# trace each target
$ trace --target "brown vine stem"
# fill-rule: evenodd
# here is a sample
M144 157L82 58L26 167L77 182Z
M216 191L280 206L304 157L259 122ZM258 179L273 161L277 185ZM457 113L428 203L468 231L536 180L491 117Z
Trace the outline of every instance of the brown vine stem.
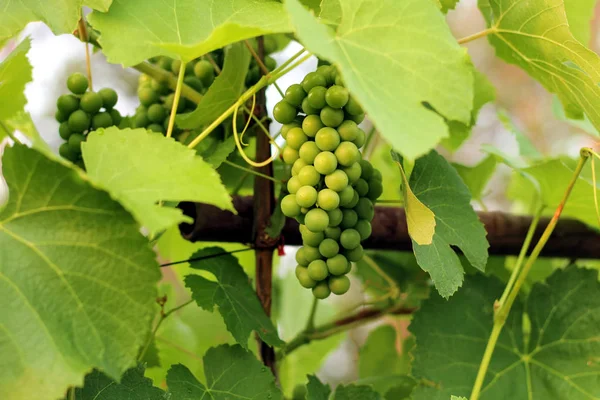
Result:
M262 71L264 76L269 76L270 72L266 66L263 61L259 56L254 49L250 44L248 40L243 41L250 52L252 56L256 61L259 67ZM276 82L272 83L278 91L282 98L284 97L284 94L280 87L278 86Z
M78 32L80 40L85 43L86 67L89 84L89 90L92 91L93 89L92 75L91 66L91 60L89 48L87 28L83 15L78 22Z
M510 289L505 301L498 307L494 316L494 322L471 394L470 400L478 400L496 344L511 309L526 279L528 274L553 232L565 206L585 164L591 153L587 148L582 149L580 158L571 180L553 216L533 250L518 276L512 288ZM524 247L529 245L526 241Z
M486 36L495 33L497 31L495 27L491 27L491 28L486 29L471 35L461 38L457 40L459 44L464 44L475 40Z

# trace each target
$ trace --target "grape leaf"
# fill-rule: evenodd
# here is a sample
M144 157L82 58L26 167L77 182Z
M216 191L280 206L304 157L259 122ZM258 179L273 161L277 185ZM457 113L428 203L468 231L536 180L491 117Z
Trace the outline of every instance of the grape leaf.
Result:
M600 316L600 285L597 272L571 266L563 270L558 270L544 283L536 283L524 304L518 300L513 306L495 349L481 392L481 400L527 399L538 400L558 399L583 400L598 398L600 394L598 379L600 368L597 357L600 352L597 327ZM462 289L449 302L434 294L417 312L409 328L418 339L414 354L413 375L418 379L430 381L428 386L419 386L413 395L414 400L447 400L452 394L468 396L473 385L493 323L493 303L502 293L503 285L494 278L474 276L468 278ZM525 327L524 320L530 322Z
M517 142L519 150L519 154L523 157L527 159L536 159L543 158L543 155L537 150L535 146L527 136L520 130L517 127L511 119L507 111L500 109L497 114L498 118L505 128L508 131L512 134Z
M328 400L331 393L331 389L329 385L322 383L316 376L312 375L308 375L307 394L306 400Z
M590 40L592 24L596 4L596 0L564 0L564 5L570 29L574 37L581 43L586 46L590 45Z
M0 41L6 38L10 38L25 27L29 22L40 21L44 22L55 34L70 33L75 29L81 14L82 0L6 0L1 3L0 7L2 11L0 14Z
M75 399L82 400L113 400L117 399L138 400L164 400L168 399L167 394L162 390L152 385L152 381L144 376L144 367L141 365L126 371L119 383L95 369L91 374L85 376L84 387L75 389Z
M455 396L451 396L451 400L469 400L465 397L461 397L463 396L459 397Z
M234 137L230 135L227 139L221 140L210 136L205 138L195 147L196 153L200 156L215 169L220 167L220 166L229 156L235 149L235 144Z
M396 400L409 399L412 392L416 384L415 380L411 377L407 375L401 375L396 374L392 375L376 376L360 379L353 383L357 385L365 385L370 387L375 391L382 395L387 400Z
M454 163L452 165L469 189L472 196L473 200L481 201L484 194L484 191L495 170L496 170L497 162L496 156L489 155L476 165L472 167L470 167Z
M244 399L261 399L278 400L283 399L280 390L276 387L273 375L251 352L245 350L240 346L221 345L217 347L209 349L203 359L206 378L206 386L198 381L185 366L178 364L172 366L167 376L167 384L173 400L192 400L208 398L215 400L226 400L235 398Z
M93 27L101 32L99 41L109 61L131 66L151 57L159 55L165 55L188 61L229 44L264 34L286 32L291 30L289 19L282 4L274 0L221 0L217 1L195 0L176 0L169 2L161 0L115 0L107 13L94 12L88 18ZM122 37L128 37L125 42Z
M177 116L177 125L182 128L187 129L193 129L210 124L215 120L225 111L237 101L243 90L250 60L250 53L242 43L238 43L231 46L226 52L223 69L203 97L198 106L193 112L180 115Z
M222 209L234 211L230 196L223 185L217 172L207 163L195 155L195 151L187 148L179 143L158 133L146 131L145 129L128 129L122 130L113 127L92 132L81 146L87 171L91 178L106 189L126 207L150 233L156 233L181 222L191 222L190 218L184 216L181 210L156 204L160 201L196 201L214 205Z
M408 373L410 363L406 360L401 358L396 348L396 341L397 337L396 330L390 325L384 325L371 332L368 337L359 354L359 362L358 366L360 379L375 376L379 376Z
M490 28L489 40L496 50L496 54L507 62L518 65L539 82L549 91L557 94L570 117L581 118L585 113L596 127L600 129L600 85L600 57L577 41L570 30L563 0L549 0L530 2L515 0L480 0L479 4Z
M0 103L3 105L0 108L0 120L5 120L14 116L20 111L22 111L27 101L24 93L25 85L32 80L32 68L28 60L27 55L30 48L30 39L25 39L16 47L0 65ZM0 129L0 141L4 132Z
M155 308L156 286L160 273L154 255L132 217L106 193L93 187L81 172L47 158L36 150L20 145L5 149L3 160L3 174L9 186L9 201L0 213L0 249L10 249L0 251L0 336L0 399L53 399L62 397L68 387L82 384L84 375L94 367L116 380L124 371L137 364L136 355L147 337Z
M332 400L383 400L382 396L378 393L374 391L371 387L363 385L339 385L336 389Z
M83 5L99 11L106 12L110 7L113 1L114 0L84 0Z
M585 132L586 133L596 137L600 137L600 133L596 127L590 122L588 117L584 114L582 119L574 119L567 116L562 104L557 96L553 96L552 108L554 115L557 119L577 128Z
M211 281L199 275L188 275L185 279L186 286L192 290L192 297L200 307L211 312L217 306L228 328L238 343L247 348L249 335L254 329L263 341L273 346L277 346L283 343L279 338L276 330L271 321L265 313L255 293L248 282L248 278L235 257L230 254L199 261L193 263L192 268L208 271L215 275L217 281ZM204 257L213 254L225 253L221 247L209 247L201 250L194 254L192 258Z
M468 189L458 174L446 160L434 150L425 156L418 159L411 174L409 183L416 197L422 202L435 214L436 226L432 244L428 245L420 245L413 239L413 250L419 264L425 271L429 272L437 290L443 297L448 298L459 288L463 280L464 270L458 257L450 246L457 246L464 254L474 268L483 271L487 262L489 245L486 238L486 232L477 215L470 204L471 196Z
M322 21L329 24L334 25L338 25L341 21L342 15L342 11L340 3L340 0L322 0L321 5L321 10L319 16Z
M394 148L408 158L413 159L426 153L449 133L444 119L470 123L473 104L473 70L470 62L464 51L453 38L443 16L433 2L416 0L346 0L340 3L342 10L342 20L336 32L319 22L295 0L287 0L286 4L298 37L306 47L319 56L337 65L349 90L362 105L380 132ZM423 105L424 101L428 103L435 111ZM452 80L444 78L450 75Z
M446 13L450 10L454 10L457 4L460 0L437 0L440 4L441 12Z

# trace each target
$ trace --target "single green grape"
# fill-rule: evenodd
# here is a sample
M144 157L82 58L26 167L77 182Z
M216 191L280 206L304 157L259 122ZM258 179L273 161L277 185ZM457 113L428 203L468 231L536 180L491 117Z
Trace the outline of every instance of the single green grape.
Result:
M158 123L162 123L165 119L167 116L167 110L160 104L152 104L148 109L147 113L148 117L148 119L152 122Z
M68 139L72 133L69 127L68 122L62 122L59 127L59 134L62 139L67 140L69 140Z
M370 220L363 219L359 219L354 228L358 231L360 235L361 241L363 241L370 237L372 232L372 227L370 221Z
M139 128L144 128L150 124L150 122L147 115L147 111L143 110L138 110L134 116L134 127Z
M283 124L288 124L294 121L296 117L297 113L296 108L292 105L288 103L284 100L282 100L276 104L273 110L273 115L275 119L279 122Z
M316 189L311 186L303 186L296 192L296 201L300 207L310 208L316 203L318 195Z
M76 162L79 158L79 154L72 151L72 150L68 143L64 142L59 148L59 154L64 158L72 162Z
M268 36L264 36L264 50L265 54L270 54L276 52L278 49L278 45L277 41L273 36L267 35Z
M325 97L327 90L324 86L315 86L309 91L307 98L308 104L312 107L319 110L326 106L326 102Z
M358 221L358 216L356 212L354 210L350 209L342 209L343 217L341 224L340 222L340 227L343 229L349 229L354 227Z
M200 60L202 61L197 62L194 68L194 75L201 80L205 87L209 87L215 79L215 73L214 68L210 62L205 60Z
M66 94L60 96L57 100L57 107L62 113L68 117L70 114L79 109L79 105L80 101L77 97L71 94Z
M337 129L338 133L343 141L353 141L357 138L359 129L357 125L354 121L348 120L344 120L341 125Z
M163 126L159 124L155 123L151 123L151 124L147 126L147 130L149 130L155 132L164 134L165 132L165 130Z
M381 182L382 182L382 176L381 172L377 169L374 168L373 171L373 175L371 179L377 180Z
M304 247L300 247L296 253L295 258L295 259L298 264L303 266L306 267L308 266L309 262L306 257Z
M294 121L288 124L283 124L283 125L281 129L281 135L285 140L287 136L288 131L296 127L301 127L295 122L297 121Z
M329 274L325 260L318 259L311 262L308 267L308 274L313 280L318 281L324 280Z
M343 253L348 260L352 262L357 262L361 260L364 254L364 250L362 246L360 245L355 248L351 250L347 250L343 252Z
M290 104L296 107L300 107L303 101L307 94L304 90L300 84L294 84L289 86L285 93L284 99Z
M333 208L335 209L327 210L327 211L329 218L329 227L334 227L338 226L341 222L343 218L343 214L341 209L339 208Z
M271 71L272 71L277 68L277 63L275 59L273 57L269 56L265 56L264 63L268 70Z
M88 80L83 74L79 73L73 73L68 77L67 82L67 86L70 91L74 94L80 95L85 93L89 85Z
M321 176L314 166L310 165L303 167L300 171L297 176L300 182L304 186L316 186L320 182Z
M319 260L321 257L320 253L317 247L310 246L308 245L304 245L303 248L305 249L304 253L305 257L309 264L315 260Z
M170 67L171 72L177 76L179 75L179 71L181 67L181 61L179 60L173 60ZM187 64L186 67L187 69Z
M164 107L169 110L172 110L173 104L175 97L174 92L166 97L164 103ZM184 98L180 98L177 107L177 113L181 113L185 111L186 106L186 102Z
M122 117L119 111L118 110L113 108L109 111L109 115L110 115L114 125L117 126L119 126L122 120Z
M354 97L350 96L347 103L344 108L347 113L353 116L355 116L359 115L363 113L363 110L359 103L358 103Z
M174 60L173 59L169 57L163 56L164 57L160 57L157 62L157 65L161 68L168 71L171 70L172 64Z
M314 208L309 211L305 216L305 224L310 231L315 232L322 232L328 227L329 223L329 218L327 213L323 209Z
M298 216L301 212L300 207L297 202L295 194L289 194L284 197L281 202L281 209L283 214L288 217L294 217Z
M360 178L353 185L359 196L364 197L362 196L366 196L369 190L369 184L364 179Z
M291 165L297 160L299 159L299 154L297 150L293 149L290 147L286 146L283 150L282 152L282 156L283 160L286 164Z
M309 164L313 164L316 157L320 152L320 150L317 145L314 141L308 141L303 143L299 150L299 156L305 163Z
M306 135L310 137L315 137L317 133L320 129L324 127L319 115L312 114L314 115L307 115L304 119L302 124L302 128Z
M328 281L328 284L330 291L336 295L342 295L346 293L350 287L350 281L348 277L344 275L340 276L330 277Z
M317 285L317 282L310 277L309 273L308 268L298 265L295 272L297 278L299 282L303 287L308 289L313 288Z
M312 115L319 115L321 109L317 109L311 106L308 101L308 98L305 98L302 102L301 108L302 110L307 116Z
M184 83L192 88L197 91L201 93L205 90L205 87L202 81L198 78L194 76L186 76L184 79ZM180 102L184 99L180 98Z
M366 141L366 136L365 132L361 129L359 128L358 130L358 134L355 140L351 141L358 147L356 148L360 148L363 147Z
M345 274L348 268L348 261L344 255L340 254L336 254L336 255L330 258L326 262L330 275L341 275Z
M319 86L326 86L327 82L326 78L322 75L315 72L309 72L304 78L301 84L305 92L309 93L312 88Z
M340 74L337 74L334 81L335 85L341 86L345 86L345 84Z
M359 163L361 167L361 178L367 181L369 181L373 175L373 171L374 169L371 163L367 160L361 160Z
M297 176L302 168L305 166L309 165L309 163L307 163L301 158L299 158L293 163L292 168L292 174L293 176Z
M314 247L318 247L320 244L325 238L325 236L323 232L311 232L311 231L307 229L306 228L304 232L302 232L302 236L303 244L306 245Z
M64 122L68 120L68 115L67 115L63 113L59 110L56 110L55 115L55 120L60 123Z
M93 114L97 113L102 107L103 103L102 97L98 93L89 91L85 93L81 98L80 103L80 108L84 111L88 113Z
M167 94L171 91L166 82L159 81L155 79L152 79L150 83L150 88L151 88L155 91L161 95L163 95Z
M315 142L319 149L323 151L334 151L340 144L340 137L338 133L335 129L329 127L325 127L320 129L317 133L315 137Z
M112 126L113 124L113 120L109 112L101 112L93 116L92 121L92 129L95 130L102 128L106 128Z
M364 113L354 116L345 113L345 118L346 120L350 120L358 124L362 123L364 120L366 115ZM363 145L359 146L357 147L363 147L361 146Z
M329 86L334 83L335 79L333 75L333 70L335 69L333 66L329 65L322 65L317 68L315 72L323 76L326 80L326 85L324 86Z
M141 104L145 106L149 106L159 101L159 97L158 93L150 88L142 88L138 90L138 97L140 101Z
M333 85L327 91L325 97L327 105L333 108L340 109L348 103L349 99L349 93L347 89L343 86Z
M341 235L341 230L342 229L337 226L329 226L325 231L325 237L328 238L338 241ZM341 209L340 212L341 214Z
M354 209L357 213L357 214L360 219L364 219L370 221L374 218L375 212L374 206L371 200L365 197L361 197L358 202Z
M286 141L287 145L291 147L296 150L299 150L304 143L308 141L308 137L301 128L292 128L287 132Z
M318 284L313 288L312 287L312 292L314 297L321 300L326 299L331 293L331 291L327 283L323 281L323 282L316 283Z
M89 129L91 122L91 118L87 113L82 110L77 110L70 115L68 121L68 125L70 130L74 133L82 133Z
M374 179L372 178L369 182L369 190L367 194L367 196L370 200L375 201L382 195L383 191L383 186L381 180Z
M360 165L360 163L355 163L347 167L341 169L345 172L348 177L350 185L351 184L353 184L357 182L361 177L362 169Z
M319 245L319 250L322 256L326 258L330 258L335 256L335 255L339 253L339 244L335 240L328 238L326 238L321 241Z
M344 112L340 109L336 109L326 106L320 111L320 116L321 120L325 126L335 128L339 126L344 120Z
M340 197L340 205L341 207L345 207L353 201L355 190L350 186L348 186L345 188L339 193Z
M339 164L346 167L350 167L359 161L360 157L360 153L357 147L354 143L350 142L342 142L335 150L335 154Z
M287 189L289 193L294 194L302 187L302 185L297 177L293 177L288 180L287 185Z
M355 248L360 244L361 238L359 233L357 230L350 228L351 229L346 229L342 231L340 239L340 244L346 249L351 250Z
M332 190L327 188L328 189L323 189L318 192L317 199L317 203L319 207L326 211L330 211L338 208L340 200L338 193Z
M337 169L333 172L325 176L325 183L328 188L333 190L337 192L340 192L349 185L349 180L347 174L342 170Z
M353 208L357 205L360 198L360 197L356 191L355 189L354 192L353 198L351 202L344 207L349 208Z
M316 156L314 162L314 167L319 174L327 175L333 173L337 168L337 159L332 152L325 151L320 153Z
M81 143L85 141L85 136L81 134L76 133L71 135L68 140L69 148L70 146L71 151L77 154L81 154Z
M110 88L103 88L98 91L98 93L101 97L103 106L106 110L110 110L115 106L118 101L118 95L116 91Z
M246 75L245 80L245 84L247 87L251 87L255 85L260 79L261 74L259 69L258 66L254 66L250 67Z

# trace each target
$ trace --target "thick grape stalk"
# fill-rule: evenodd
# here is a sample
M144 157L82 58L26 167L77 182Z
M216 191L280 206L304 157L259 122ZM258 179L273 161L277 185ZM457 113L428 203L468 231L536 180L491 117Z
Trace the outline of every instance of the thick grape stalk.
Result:
M365 144L365 132L357 126L365 118L361 108L348 92L333 66L321 66L317 70L306 75L301 84L292 85L287 89L284 99L274 107L274 118L283 124L282 135L287 140L282 155L284 162L292 166L292 175L287 184L288 194L281 201L282 211L286 216L296 218L300 224L303 243L296 256L296 276L303 287L312 289L315 298L324 299L332 293L340 295L348 291L350 284L348 277L353 262L359 261L363 255L361 243L371 235L371 224L374 214L374 203L383 191L381 174L366 160L362 160L360 149Z

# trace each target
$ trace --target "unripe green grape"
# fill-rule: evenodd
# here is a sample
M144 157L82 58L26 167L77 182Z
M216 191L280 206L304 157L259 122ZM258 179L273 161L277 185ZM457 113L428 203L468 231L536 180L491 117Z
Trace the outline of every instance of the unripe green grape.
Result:
M327 90L324 86L317 86L312 88L308 94L307 98L308 104L312 107L316 109L321 109L326 106L326 102L325 97Z
M304 143L308 141L308 137L301 128L292 128L287 132L286 141L287 145L291 147L296 150L299 150Z
M303 143L299 150L299 156L305 163L309 164L313 164L316 157L320 152L320 150L317 145L314 141L308 141Z
M159 58L157 62L157 65L161 68L168 71L171 70L171 67L174 60L172 58L165 56L163 56Z
M304 159L299 158L293 163L292 168L292 174L293 176L297 176L302 168L305 166L310 165L303 160Z
M351 202L344 207L349 208L353 208L357 205L360 198L360 197L356 191L355 189L354 192L353 198Z
M317 247L310 246L308 245L304 245L303 248L305 249L304 253L305 257L309 264L314 261L317 260L321 259L321 256L319 251Z
M264 64L270 72L277 68L277 64L276 60L272 57L269 56L265 56L264 63Z
M148 119L152 122L158 123L162 123L165 119L167 116L167 112L165 108L160 104L152 104L148 109L147 113Z
M88 80L83 74L79 73L73 73L68 77L67 82L67 87L72 93L80 95L85 93L89 85Z
M326 86L327 82L326 78L322 75L315 72L309 72L304 78L301 84L305 92L309 93L312 88L319 86Z
M194 76L188 76L184 78L184 83L192 88L197 91L202 93L204 91L205 87L202 81Z
M363 179L362 178L357 180L355 184L353 185L359 196L364 197L362 196L366 196L369 190L369 186L367 182Z
M55 120L60 123L65 122L67 119L68 121L68 115L67 115L63 113L59 110L56 110L55 115Z
M343 253L346 258L350 261L353 262L357 262L361 260L364 254L364 250L362 246L360 245L355 248L351 250L345 250Z
M181 61L179 60L173 60L173 61L170 66L170 68L171 72L177 76L178 76L180 68L181 68ZM186 67L187 69L187 64Z
M98 91L98 93L102 99L102 102L103 106L106 110L110 110L115 106L118 101L118 96L116 91L110 88L103 88Z
M326 211L330 211L338 208L340 200L338 193L330 189L323 189L318 192L317 199L317 203L319 207Z
M363 241L370 237L372 232L372 227L370 221L370 220L363 219L359 219L354 228L358 231L360 235L361 241Z
M379 180L377 181L382 182L382 176L381 172L377 169L374 168L373 171L373 177L372 175L371 180Z
M79 109L79 105L80 101L77 97L71 94L66 94L60 96L57 100L57 107L62 113L68 117L70 114Z
M349 263L345 256L341 254L336 254L336 255L328 259L326 262L330 275L341 275L345 274L348 268Z
M367 160L361 160L359 163L361 167L361 178L367 181L369 181L373 175L373 171L374 169L371 163Z
M315 137L315 142L319 149L323 151L332 151L336 149L340 143L340 137L338 133L334 128L324 127L318 131Z
M345 188L339 193L340 197L340 205L341 207L345 207L353 201L355 190L350 186L348 186Z
M70 115L68 121L68 125L71 132L76 133L81 133L89 129L91 122L90 116L82 110L77 110Z
M59 127L59 134L62 139L67 140L69 140L68 139L72 133L69 127L68 122L62 122Z
M365 132L361 129L359 127L357 138L351 142L353 143L359 148L363 147L366 141L366 136Z
M151 123L151 124L147 126L147 130L149 130L155 132L164 134L165 132L165 130L163 126L159 124L155 123Z
M321 120L325 126L335 128L339 126L344 120L344 112L340 109L336 109L326 106L320 112L320 116Z
M264 36L264 50L265 54L270 54L276 52L278 49L278 45L276 40L274 37L267 35L268 36Z
M64 142L59 148L59 154L64 158L72 162L74 162L78 160L79 156L79 154L74 152L71 148L68 143Z
M326 210L326 211L329 217L329 227L334 227L338 226L341 222L343 218L343 214L341 209L339 208L332 208L334 209Z
M314 297L321 300L326 299L331 293L331 291L327 283L328 282L319 282L313 289L312 287L312 292Z
M140 101L141 104L145 106L149 106L159 101L159 96L157 92L150 88L142 88L138 90L138 97Z
M348 175L349 183L353 184L357 182L361 177L362 170L360 164L361 163L355 163L350 166L341 169L346 173L347 177Z
M318 259L311 262L308 267L308 274L313 280L318 281L324 280L329 274L325 260Z
M314 166L309 165L304 167L300 170L297 176L300 182L304 186L316 186L319 182L322 176L319 174Z
M336 295L342 295L346 293L350 287L350 281L348 277L344 275L340 276L330 277L328 281L328 284L330 291Z
M371 221L375 215L375 211L374 206L370 199L365 197L361 197L358 202L354 209L357 213L358 217L365 220Z
M281 135L285 140L287 136L287 134L289 131L290 130L300 126L294 121L288 124L283 124L283 125L281 129Z
M303 244L306 245L314 247L318 247L320 244L325 238L324 233L322 232L311 232L310 230L306 229L305 230L302 234L302 236Z
M141 110L139 110L134 116L134 127L139 128L143 128L147 127L150 123L147 116L147 111Z
M335 85L341 86L345 86L345 84L340 74L337 74L334 81Z
M200 60L202 61L197 62L194 68L194 75L201 80L205 87L209 87L215 79L215 73L214 68L210 62L205 60Z
M355 116L359 115L363 113L363 110L359 103L358 103L354 97L350 96L348 101L344 108L347 113L353 116Z
M320 110L311 106L308 102L308 98L305 98L302 102L301 108L304 113L308 116L309 115L319 115L320 111Z
M343 217L341 224L340 222L340 227L343 229L349 229L354 227L358 221L358 216L356 212L354 210L350 209L342 209Z
M383 186L381 180L374 179L372 178L369 182L369 190L367 194L367 196L370 200L375 201L382 195L383 191Z
M172 93L165 98L164 105L168 110L172 110L173 104L175 97L174 93ZM177 113L181 113L185 111L186 105L185 99L181 98L180 97L177 108Z
M329 223L329 219L328 215L325 211L321 209L316 208L310 210L305 216L305 224L310 231L315 232L322 232L328 227Z
M317 285L317 281L313 280L310 276L308 270L308 268L301 266L297 266L296 269L295 273L297 278L299 282L303 287L308 289L313 288Z
M307 94L304 90L300 84L293 84L286 90L284 98L287 102L295 107L300 107L303 101Z
M359 233L357 230L350 228L352 229L347 229L343 230L340 239L340 244L346 249L351 250L355 248L360 244L361 238Z
M302 186L302 185L297 177L293 177L288 180L287 185L287 189L290 194L295 194Z
M102 98L98 93L94 92L87 92L81 97L80 104L80 108L84 111L88 113L93 114L97 113L102 107L103 102Z
M327 175L333 173L337 168L337 159L332 152L325 151L318 154L314 161L314 167L319 174Z
M295 194L289 194L284 197L281 202L281 209L283 214L288 217L294 217L298 216L301 212L300 207L297 202Z
M349 120L345 120L337 129L340 136L343 141L352 141L356 139L358 135L358 131L359 129L357 125L354 121Z
M119 111L113 108L109 111L109 115L110 115L114 125L117 126L119 126L122 120L122 117Z
M327 105L333 108L340 109L348 103L349 99L349 95L348 90L344 87L335 85L328 88L325 97Z
M283 160L286 164L291 165L297 160L299 159L299 154L297 150L293 149L290 147L286 146L283 150L282 152L282 156Z
M92 121L92 129L95 130L102 128L106 128L111 126L113 125L113 121L111 115L107 112L101 112L93 116Z
M308 266L309 262L306 257L304 247L300 247L296 253L295 258L295 259L298 264L303 266L306 267Z
M250 68L249 69L245 78L245 84L247 87L251 87L257 84L260 79L261 74L259 69L258 66L254 66Z
M340 228L336 226L329 226L325 231L325 237L328 238L338 241L341 235L341 228ZM341 209L340 212L341 214Z
M302 124L302 128L306 135L310 137L315 137L317 133L320 129L324 127L323 123L320 119L319 115L313 115L307 115L304 119Z
M275 119L279 122L283 124L288 124L294 121L297 115L296 108L292 105L288 103L284 100L282 100L276 104L273 110L273 115Z
M346 113L345 115L345 119L348 120L350 120L356 123L357 124L359 124L363 122L365 118L365 114L364 113L354 116L350 115ZM361 147L360 145L359 147Z
M319 245L319 250L322 256L326 258L330 258L334 256L339 253L339 244L335 240L327 238L327 239L322 240L320 244Z
M325 176L325 183L328 188L333 190L337 192L340 192L349 185L349 181L348 177L344 171L337 169L332 173Z
M81 154L81 143L85 141L85 136L81 134L76 134L71 135L68 140L69 148L70 146L71 151L77 154Z
M335 150L335 154L339 164L346 167L350 167L356 163L360 160L360 153L357 147L354 143L350 142L342 142Z
M326 80L326 85L324 86L329 86L334 83L335 79L332 73L335 68L333 66L329 65L322 65L317 68L315 72L323 76Z
M312 207L316 203L318 195L316 189L311 186L303 186L296 192L296 200L298 204L302 207L308 208Z

